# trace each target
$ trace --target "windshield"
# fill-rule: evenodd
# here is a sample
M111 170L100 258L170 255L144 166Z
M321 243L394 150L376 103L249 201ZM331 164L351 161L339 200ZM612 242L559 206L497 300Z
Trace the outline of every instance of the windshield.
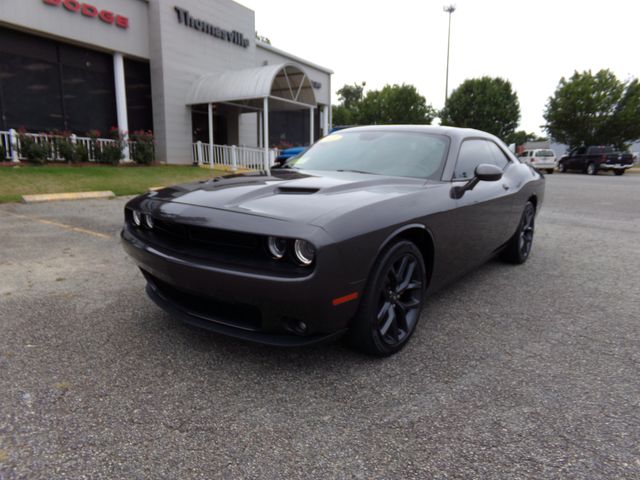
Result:
M370 130L355 132L341 132L332 134L322 139L301 155L286 164L291 167L309 170L340 171L354 171L382 175L423 178L439 178L449 142L447 137L419 132L385 131Z
M536 152L535 156L540 157L553 157L554 155L553 151L549 150L540 150Z

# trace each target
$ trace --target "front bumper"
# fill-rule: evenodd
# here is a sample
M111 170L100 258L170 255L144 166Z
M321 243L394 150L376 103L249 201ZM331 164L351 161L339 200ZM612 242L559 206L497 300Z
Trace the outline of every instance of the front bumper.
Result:
M334 306L331 299L356 291L359 295L362 285L350 284L336 275L333 267L321 269L319 264L307 277L288 277L250 273L226 268L187 258L150 246L135 236L125 227L121 234L123 246L142 271L148 283L147 292L150 298L164 310L190 324L229 336L266 344L281 346L302 346L329 340L344 333L358 306L357 300ZM301 321L307 325L304 331L294 328ZM324 260L332 262L330 253Z

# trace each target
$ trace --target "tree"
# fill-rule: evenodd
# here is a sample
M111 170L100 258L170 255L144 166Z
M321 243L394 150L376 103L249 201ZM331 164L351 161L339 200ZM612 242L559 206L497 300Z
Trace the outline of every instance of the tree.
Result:
M436 114L432 106L427 104L426 99L420 95L414 86L405 84L399 85L385 85L382 90L368 91L360 105L360 112L359 123L364 125L371 124L430 124Z
M552 138L571 147L582 145L615 145L624 149L625 144L640 139L640 87L637 78L625 83L618 80L614 73L607 69L603 69L594 74L590 71L576 72L568 79L562 77L553 96L549 98L544 114L546 122L545 128Z
M523 130L519 130L514 132L508 136L504 138L505 143L509 144L522 145L528 142L537 141L547 141L548 139L537 135L533 133Z
M337 92L340 104L336 106L332 106L333 123L336 125L354 125L358 124L359 106L363 98L364 88L367 82L362 82L361 84L345 85L340 89Z
M493 78L486 76L476 79L468 79L452 92L446 102L445 108L441 112L442 125L479 129L493 134L503 139L507 139L515 130L519 122L520 116L520 109L517 95L513 90L510 82L501 78Z
M370 91L364 94L365 83L360 84L346 85L338 91L340 104L333 107L333 123L337 125L399 124L430 124L436 114L432 106L427 104L426 99L418 93L417 89L412 85L387 85L381 90Z

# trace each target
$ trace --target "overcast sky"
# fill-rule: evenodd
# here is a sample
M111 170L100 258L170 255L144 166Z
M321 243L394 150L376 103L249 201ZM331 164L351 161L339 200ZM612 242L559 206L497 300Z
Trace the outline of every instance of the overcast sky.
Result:
M466 79L484 75L499 76L510 80L519 97L521 108L521 128L541 134L543 107L562 76L570 76L574 70L609 68L620 78L640 77L640 3L636 0L619 1L527 0L453 0L457 8L452 17L449 83L450 91ZM255 11L257 32L269 38L274 46L329 68L335 72L332 79L333 101L337 101L335 92L346 83L367 81L367 88L378 89L388 83L407 83L415 85L421 94L436 108L443 107L445 84L447 14L442 10L447 1L413 0L377 1L329 0L313 2L294 0L238 0Z

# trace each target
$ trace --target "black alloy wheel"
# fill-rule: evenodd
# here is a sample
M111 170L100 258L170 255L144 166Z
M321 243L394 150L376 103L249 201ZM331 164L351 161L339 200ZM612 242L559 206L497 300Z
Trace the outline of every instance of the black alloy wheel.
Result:
M426 280L426 275L423 258L418 248L411 241L401 240L386 248L375 263L357 315L351 327L350 340L355 347L368 353L380 356L387 356L400 350L407 342L415 330L422 310Z
M532 249L535 227L535 208L532 202L528 201L524 209L518 228L516 232L507 245L504 251L504 258L508 261L515 264L523 264L529 257Z

